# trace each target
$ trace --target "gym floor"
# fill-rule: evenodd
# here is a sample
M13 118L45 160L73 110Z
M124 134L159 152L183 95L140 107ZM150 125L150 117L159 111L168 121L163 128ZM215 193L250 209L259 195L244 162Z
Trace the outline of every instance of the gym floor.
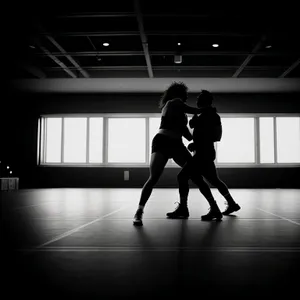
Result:
M165 217L166 212L171 211L175 208L174 202L178 201L178 189L155 188L145 208L143 227L133 227L132 219L138 204L141 189L72 189L38 189L1 192L2 293L8 293L9 297L21 296L31 299L57 298L80 299L131 299L135 297L143 299L152 299L166 297L172 299L207 296L212 297L218 296L235 298L289 296L299 292L300 240L300 189L230 189L231 194L242 209L232 216L224 216L221 222L202 222L199 217L208 212L208 204L196 188L191 190L189 200L190 219L184 220L172 220ZM224 200L217 190L211 189L221 209L225 208Z

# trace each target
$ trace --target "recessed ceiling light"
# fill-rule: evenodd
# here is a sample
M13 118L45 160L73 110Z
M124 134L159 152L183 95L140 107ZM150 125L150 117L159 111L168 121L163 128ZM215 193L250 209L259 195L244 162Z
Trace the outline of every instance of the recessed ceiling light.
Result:
M219 47L219 44L212 44L213 47Z
M182 44L179 42L176 44L179 46Z
M104 44L103 42L103 46L107 47L108 45L109 47L109 43L105 42Z

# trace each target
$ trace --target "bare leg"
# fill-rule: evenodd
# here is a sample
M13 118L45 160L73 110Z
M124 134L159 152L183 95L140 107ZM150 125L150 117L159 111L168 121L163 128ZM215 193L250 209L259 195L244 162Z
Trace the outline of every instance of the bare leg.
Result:
M134 217L133 224L137 226L143 226L142 217L144 211L144 207L148 200L152 192L154 186L157 182L161 175L168 160L166 156L159 152L156 152L152 154L150 164L150 175L148 179L144 185L142 190L138 208L136 212Z
M145 205L149 198L152 192L154 185L156 184L160 177L168 160L166 156L159 152L156 152L152 154L150 164L150 175L148 179L144 185L142 190L140 199L139 204L141 206L145 206Z
M187 206L187 202L189 191L189 171L191 164L188 163L192 161L192 156L188 150L184 148L184 150L173 158L174 160L182 169L178 174L177 176L177 180L179 184L180 204L184 206Z
M240 210L241 207L238 205L232 197L230 193L226 184L219 178L214 162L209 162L203 169L203 174L206 179L214 186L216 187L226 200L228 205L225 211L222 212L222 214L227 215L231 214L233 212Z
M204 165L202 172L202 173L207 180L215 187L217 188L219 192L223 195L226 200L227 200L228 204L232 204L235 203L232 197L231 196L227 186L219 177L215 166L214 162L210 162L210 163Z
M179 186L179 191L181 202L187 201L187 199L189 191L189 185L188 183L189 179L193 179L191 180L196 184L200 191L209 203L211 205L213 205L215 201L211 192L211 190L207 183L204 181L199 168L197 164L197 161L194 156L190 161L185 164L185 165L179 173L177 177Z
M177 178L178 178L179 189L180 199L180 204L178 208L173 212L166 214L170 218L177 218L188 217L189 213L187 207L187 200L189 189L188 180L192 179L208 202L210 206L210 212L206 215L204 215L200 218L203 220L211 220L215 219L220 220L222 219L222 215L214 199L209 186L204 180L201 173L201 164L199 164L195 155L192 159L187 162L179 173Z

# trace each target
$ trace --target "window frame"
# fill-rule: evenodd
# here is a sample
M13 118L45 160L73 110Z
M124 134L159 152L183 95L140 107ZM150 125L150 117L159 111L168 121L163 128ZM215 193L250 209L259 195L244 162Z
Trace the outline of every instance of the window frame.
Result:
M37 136L37 165L41 167L105 167L103 168L113 167L148 168L150 163L150 155L149 151L151 141L149 141L149 119L154 118L161 117L161 113L77 113L73 114L45 114L41 115L38 121ZM254 149L255 163L222 163L218 162L216 157L215 163L217 168L257 168L299 167L300 163L278 163L277 158L277 126L276 117L300 117L300 113L219 113L221 118L254 118ZM46 118L62 118L61 151L61 159L63 159L64 135L64 118L73 118L83 117L87 118L87 145L86 149L87 153L86 158L86 162L82 163L68 163L64 162L58 163L45 163L46 153L46 147L45 143L47 130L46 125ZM146 146L145 144L146 158L145 163L108 163L108 118L145 118L145 136ZM274 163L260 163L260 155L259 118L261 117L272 117L274 129L273 131L274 137ZM103 118L103 124L102 163L89 163L89 119L96 117ZM168 168L181 168L176 164L170 160L169 160L166 166ZM218 151L218 144L216 141L215 146L216 151Z

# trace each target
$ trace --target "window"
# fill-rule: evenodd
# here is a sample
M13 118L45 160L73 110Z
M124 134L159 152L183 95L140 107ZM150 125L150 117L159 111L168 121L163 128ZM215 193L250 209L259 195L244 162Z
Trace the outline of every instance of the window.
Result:
M91 117L93 118L89 118L89 163L102 163L103 161L103 118Z
M263 163L274 163L274 126L273 128L274 121L272 117L262 117L260 118L259 119L259 136L260 142L259 140L260 146L260 162Z
M61 161L61 144L62 122L62 118L47 118L46 121L46 126L45 145L46 163L60 163Z
M64 118L64 143L63 162L70 163L81 163L86 162L86 134L87 118Z
M145 142L146 138L145 131L145 118L108 118L108 163L146 163L145 146Z
M254 118L222 118L223 133L221 142L217 144L217 163L255 163L254 131Z
M121 114L104 114L100 115L87 115L45 116L41 118L38 151L40 164L52 165L63 164L107 166L114 166L128 164L139 167L148 166L150 161L152 139L158 131L160 123L160 116L156 114L133 114L129 115ZM289 116L279 115L264 115L254 114L245 116L237 115L221 115L223 130L222 142L215 143L217 166L259 166L264 163L273 166L287 164L292 166L300 163L300 115ZM170 159L166 167L177 167L176 163ZM183 143L187 146L190 142L183 138Z
M276 117L277 129L277 159L278 163L300 163L300 117Z

